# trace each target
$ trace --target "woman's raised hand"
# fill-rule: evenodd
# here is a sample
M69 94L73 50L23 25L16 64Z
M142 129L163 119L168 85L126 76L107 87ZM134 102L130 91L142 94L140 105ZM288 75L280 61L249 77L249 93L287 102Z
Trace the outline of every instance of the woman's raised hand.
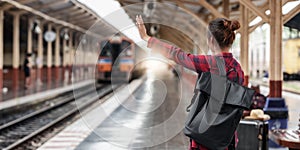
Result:
M136 18L136 23L139 31L140 37L144 40L148 42L148 41L150 38L149 34L148 36L147 33L143 20L141 15L137 15Z

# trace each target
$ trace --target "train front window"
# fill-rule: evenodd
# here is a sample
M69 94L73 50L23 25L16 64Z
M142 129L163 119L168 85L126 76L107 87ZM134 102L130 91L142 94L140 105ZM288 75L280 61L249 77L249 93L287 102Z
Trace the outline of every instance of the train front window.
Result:
M105 41L101 42L101 49L100 56L105 57L110 57L111 55L111 46L109 42Z
M129 41L125 40L123 40L121 44L121 48L125 55L126 56L132 56L132 50L131 43Z

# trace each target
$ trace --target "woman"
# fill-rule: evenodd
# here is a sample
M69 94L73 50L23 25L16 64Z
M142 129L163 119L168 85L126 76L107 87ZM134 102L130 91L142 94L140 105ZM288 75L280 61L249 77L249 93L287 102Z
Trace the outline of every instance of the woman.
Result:
M215 19L209 23L208 30L207 42L210 49L213 55L197 55L186 53L179 48L169 44L163 42L153 37L148 36L141 16L136 16L136 23L138 26L140 37L148 43L148 47L153 49L157 51L159 48L159 52L166 57L185 67L193 70L200 74L202 72L209 72L217 74L219 73L216 62L215 57L221 57L225 63L225 67L227 72L232 69L236 70L231 72L227 76L229 80L234 81L238 77L238 83L242 85L244 81L244 74L242 68L238 62L229 51L233 42L235 38L235 32L233 32L241 27L238 21L234 20L233 21L222 18ZM198 144L193 140L191 140L190 149L193 150L206 150L207 148L200 144ZM227 149L234 149L237 140L235 137L232 142Z

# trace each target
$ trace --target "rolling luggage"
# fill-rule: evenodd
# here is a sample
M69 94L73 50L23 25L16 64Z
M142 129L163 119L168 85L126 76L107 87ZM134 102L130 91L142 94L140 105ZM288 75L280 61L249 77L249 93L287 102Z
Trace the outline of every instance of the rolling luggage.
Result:
M250 120L241 120L237 129L238 137L238 141L237 150L267 150L268 148L268 121Z

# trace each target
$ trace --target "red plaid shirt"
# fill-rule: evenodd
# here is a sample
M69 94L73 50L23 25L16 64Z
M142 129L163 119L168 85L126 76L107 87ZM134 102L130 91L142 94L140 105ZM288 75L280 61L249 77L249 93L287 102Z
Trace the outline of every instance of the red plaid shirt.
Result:
M153 37L151 37L148 42L148 47L160 52L163 55L168 58L185 67L195 71L198 73L204 72L208 72L209 71L213 73L218 74L219 72L216 62L215 57L223 57L225 64L226 70L227 72L234 67L235 71L230 72L227 76L229 80L233 81L237 79L238 83L242 85L244 81L244 73L238 61L234 58L233 57L232 53L227 53L223 52L222 54L214 55L215 56L207 55L198 55L190 54L185 52L181 49L172 45L168 44L157 39ZM196 149L207 150L207 148L206 148L200 144L197 144L193 139L191 142L190 149ZM236 139L236 144L237 142L237 137Z

